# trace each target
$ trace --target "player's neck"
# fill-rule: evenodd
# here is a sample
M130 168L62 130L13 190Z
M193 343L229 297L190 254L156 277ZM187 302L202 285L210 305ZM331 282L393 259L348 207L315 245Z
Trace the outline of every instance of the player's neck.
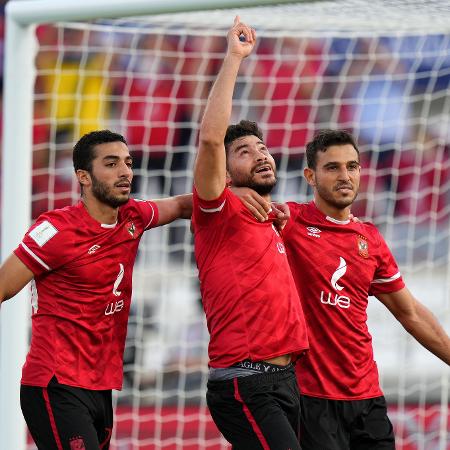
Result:
M82 195L82 201L89 215L95 220L102 224L112 225L116 223L118 219L118 208L114 208L99 201L95 198L91 196Z
M327 216L339 221L347 221L349 218L350 211L350 206L343 208L338 208L328 203L318 196L314 196L314 202L316 206L321 212Z

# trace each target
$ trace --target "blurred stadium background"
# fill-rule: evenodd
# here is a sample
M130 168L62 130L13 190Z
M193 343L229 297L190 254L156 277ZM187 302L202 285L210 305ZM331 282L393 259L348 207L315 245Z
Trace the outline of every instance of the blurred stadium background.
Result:
M96 20L82 21L71 14L50 22L36 18L37 25L20 24L33 35L34 48L24 69L33 86L28 97L20 92L21 69L15 65L6 86L12 86L7 105L28 101L33 108L31 122L5 108L2 173L2 259L15 247L29 224L42 212L76 202L79 196L71 161L72 146L79 136L93 129L108 128L125 134L135 159L134 196L146 199L190 192L198 128L209 89L219 69L226 46L225 33L237 13L258 31L257 51L243 65L235 93L233 122L245 117L259 122L280 168L276 199L306 201L311 194L302 178L305 144L321 127L344 128L354 133L360 144L363 174L361 192L353 213L378 225L392 248L411 291L450 329L450 6L449 2L408 0L361 0L321 1L241 9L135 16L137 8L119 18L110 12L119 2L112 0ZM116 414L112 449L227 449L210 418L203 398L207 376L207 332L201 307L189 222L181 221L148 233L143 239L135 269L134 293L125 358L125 388L115 396ZM396 431L398 450L450 450L449 369L421 348L373 298L368 313L380 375ZM22 364L24 356L7 331L28 323L29 307L13 314L13 306L5 305L1 319L1 399L0 448L8 430L7 419L15 405L8 393L15 392L20 375L9 367ZM11 210L13 203L27 215L22 223ZM29 148L30 156L22 167L21 153ZM31 192L18 192L15 179ZM10 227L16 228L17 239L11 238ZM0 33L3 41L4 20L0 21ZM58 2L34 0L47 6ZM27 450L35 448L28 438ZM32 3L18 0L9 3Z

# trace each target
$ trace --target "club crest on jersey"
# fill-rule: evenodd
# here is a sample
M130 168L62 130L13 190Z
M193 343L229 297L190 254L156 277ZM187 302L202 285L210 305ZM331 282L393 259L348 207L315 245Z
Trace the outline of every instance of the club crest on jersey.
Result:
M358 252L362 257L367 258L369 257L369 249L367 240L364 236L358 235L357 238Z
M136 229L134 223L131 221L129 221L126 225L127 230L133 239L135 237L135 233Z

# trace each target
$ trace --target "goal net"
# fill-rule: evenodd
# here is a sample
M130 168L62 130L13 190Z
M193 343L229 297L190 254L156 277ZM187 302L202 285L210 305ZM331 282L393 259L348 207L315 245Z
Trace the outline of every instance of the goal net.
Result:
M31 221L42 212L76 202L80 197L71 162L72 145L83 133L104 127L126 135L135 163L134 197L155 198L190 192L199 125L209 90L219 69L226 47L226 31L237 13L258 32L257 50L244 62L236 86L232 121L246 118L257 121L265 133L265 139L280 168L275 199L305 201L312 196L302 176L306 143L321 128L345 128L355 135L360 146L362 165L362 188L352 213L379 226L399 262L408 287L439 319L449 333L450 320L450 7L445 1L344 0L215 11L42 24L36 28L32 163ZM228 449L212 421L205 403L208 334L201 305L189 221L177 221L170 225L147 232L141 243L134 275L134 292L126 347L124 389L115 396L115 423L112 449ZM449 372L446 365L419 346L373 297L369 301L368 322L374 342L376 358L400 450L450 449L448 402Z

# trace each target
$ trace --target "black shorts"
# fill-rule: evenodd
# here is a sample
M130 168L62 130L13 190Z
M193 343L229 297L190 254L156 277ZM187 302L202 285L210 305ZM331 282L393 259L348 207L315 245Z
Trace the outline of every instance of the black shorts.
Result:
M302 450L395 450L395 439L392 425L387 415L386 401L383 396L371 399L350 401L324 399L301 395L301 428L300 439Z
M111 395L111 390L96 391L59 384L54 376L46 388L22 385L20 394L22 411L29 430L39 450L73 450L77 449L88 450L107 450L109 447L113 424L113 415Z
M259 374L219 381L208 381L206 398L211 415L216 425L223 435L232 445L234 450L300 450L298 439L300 414L300 397L294 369L293 367L284 371L266 374Z

